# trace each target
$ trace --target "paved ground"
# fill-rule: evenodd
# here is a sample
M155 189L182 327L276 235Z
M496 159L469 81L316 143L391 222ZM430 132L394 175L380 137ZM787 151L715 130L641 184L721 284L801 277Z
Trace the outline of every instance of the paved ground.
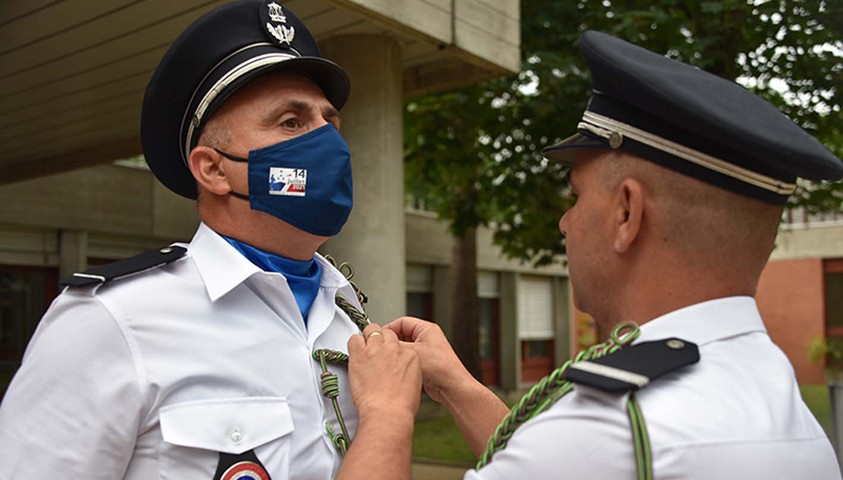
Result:
M462 467L430 463L414 463L412 466L412 480L462 480L467 467Z

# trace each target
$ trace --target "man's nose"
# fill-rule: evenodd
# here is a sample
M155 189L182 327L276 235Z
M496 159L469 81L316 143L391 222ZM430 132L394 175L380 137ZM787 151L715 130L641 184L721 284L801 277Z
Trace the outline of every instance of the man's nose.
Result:
M563 236L567 237L568 225L568 215L569 211L566 211L561 218L559 222L559 229Z

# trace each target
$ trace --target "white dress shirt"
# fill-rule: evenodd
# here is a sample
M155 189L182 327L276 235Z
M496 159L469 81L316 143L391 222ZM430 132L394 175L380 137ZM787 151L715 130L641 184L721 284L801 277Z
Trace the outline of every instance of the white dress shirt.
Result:
M340 433L332 405L320 392L320 365L310 357L314 349L325 348L346 352L347 339L360 330L334 303L337 292L359 308L354 292L342 274L318 255L323 272L319 291L308 317L307 327L283 275L262 271L203 223L190 244L185 258L96 288L67 288L54 302L39 325L0 409L0 480L62 478L151 480L213 479L221 452L237 454L253 449L273 480L332 478L342 460L326 433L326 421ZM357 416L350 397L345 366L328 366L339 377L341 409L351 434L356 431Z
M793 370L786 357L768 336L754 300L749 297L730 297L690 306L655 319L642 326L638 342L676 337L698 344L700 356L699 363L660 378L636 393L650 437L654 479L761 479L766 480L841 479L834 452L826 436L802 400ZM633 441L626 406L629 395L608 394L585 386L576 386L573 392L515 432L506 448L496 454L487 466L478 471L469 471L465 478L472 480L528 478L532 480L551 479L636 479Z

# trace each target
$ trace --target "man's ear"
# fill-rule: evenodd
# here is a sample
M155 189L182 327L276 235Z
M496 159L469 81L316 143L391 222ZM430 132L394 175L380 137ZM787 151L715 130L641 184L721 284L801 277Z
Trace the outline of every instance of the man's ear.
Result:
M218 195L227 195L232 189L225 168L225 163L222 156L211 147L203 146L197 146L190 153L188 160L189 168L200 189Z
M644 216L644 210L646 191L644 187L638 180L631 178L626 178L618 186L613 219L615 234L613 246L617 253L626 253L640 235Z

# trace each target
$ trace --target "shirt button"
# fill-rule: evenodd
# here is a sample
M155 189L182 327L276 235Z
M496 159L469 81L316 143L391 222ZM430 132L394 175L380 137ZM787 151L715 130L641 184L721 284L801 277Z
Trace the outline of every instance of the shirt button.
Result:
M242 434L236 429L230 433L230 440L235 444L239 444L242 440Z

